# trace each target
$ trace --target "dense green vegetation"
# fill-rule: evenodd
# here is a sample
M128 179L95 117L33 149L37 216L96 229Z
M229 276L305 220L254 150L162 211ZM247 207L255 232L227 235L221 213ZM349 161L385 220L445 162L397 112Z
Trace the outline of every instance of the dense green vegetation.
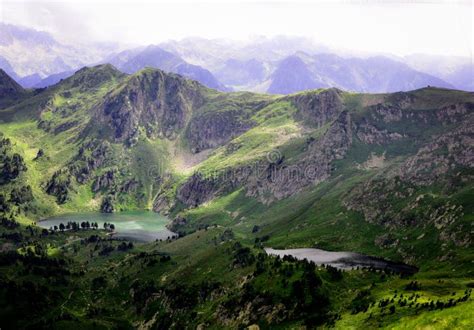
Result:
M255 324L262 328L473 328L471 291L474 286L472 233L474 192L472 158L474 94L433 88L404 93L370 95L346 93L331 88L281 97L244 93L220 93L180 77L149 68L128 77L108 65L79 70L75 75L45 90L24 91L3 103L0 110L0 328L244 328ZM54 230L40 229L35 222L52 215L89 211L114 212L149 209L168 215L171 227L180 237L149 243L130 242L114 238L95 226L68 225ZM411 275L367 268L345 271L287 257L282 259L266 256L263 247L283 248L313 247L336 251L353 251L418 266L420 272Z

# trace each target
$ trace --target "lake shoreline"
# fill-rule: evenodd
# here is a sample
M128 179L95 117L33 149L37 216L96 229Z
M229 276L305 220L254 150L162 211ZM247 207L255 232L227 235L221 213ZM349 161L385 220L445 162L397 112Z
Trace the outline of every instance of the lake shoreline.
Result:
M166 226L170 223L169 219L157 213L149 211L126 211L114 213L86 212L82 213L73 213L55 216L38 221L36 225L43 228L48 229L55 226L59 227L62 222L63 227L74 222L79 230L106 230L108 236L138 242L152 242L158 240L164 240L177 237L179 235L169 230ZM93 228L85 225L81 227L83 223L93 224L97 223L98 227ZM103 226L113 225L113 228Z
M305 259L313 262L320 266L323 265L329 265L342 270L350 270L358 268L373 268L381 270L387 270L399 273L410 274L416 273L419 269L415 266L409 265L399 262L395 262L381 258L348 251L329 251L313 248L279 249L274 249L266 246L264 249L268 255L278 256L282 258L285 256L291 256L299 260L303 260Z

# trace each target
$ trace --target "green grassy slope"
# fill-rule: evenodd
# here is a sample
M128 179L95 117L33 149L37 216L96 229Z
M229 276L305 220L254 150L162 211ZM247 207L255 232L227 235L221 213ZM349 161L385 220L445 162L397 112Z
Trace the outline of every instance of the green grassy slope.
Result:
M3 159L2 177L12 177L0 184L1 241L1 299L6 327L45 327L52 323L58 328L124 327L187 328L200 324L210 328L236 328L257 324L263 328L325 327L348 328L471 328L473 319L470 313L474 255L472 244L473 196L472 133L474 94L465 92L428 88L406 93L370 95L321 90L283 97L244 93L220 93L203 87L194 82L150 68L129 77L107 65L79 70L75 75L43 91L29 91L0 109ZM150 209L169 214L172 228L184 236L176 240L136 245L130 249L118 248L122 242L109 238L102 232L83 231L47 234L27 224L55 214L84 211L118 211ZM369 270L337 271L290 260L280 261L263 255L263 245L278 248L315 247L330 250L354 251L416 265L421 271L411 278ZM299 177L275 177L297 168ZM30 301L38 300L38 306L22 299L26 291ZM316 172L309 180L306 169ZM7 302L14 299L15 309Z

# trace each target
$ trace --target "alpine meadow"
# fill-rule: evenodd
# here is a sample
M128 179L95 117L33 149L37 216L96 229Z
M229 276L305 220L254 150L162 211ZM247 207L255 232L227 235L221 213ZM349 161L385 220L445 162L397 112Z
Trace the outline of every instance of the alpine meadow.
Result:
M151 2L32 2L16 3L0 0L0 329L474 329L474 66L472 60L472 17L464 22L464 12L473 10L472 3L334 2L240 1L225 3ZM362 31L378 29L392 41L388 44ZM393 13L384 21L368 19L372 13ZM335 11L348 21L336 24L330 19ZM392 35L403 13L407 25ZM436 27L437 15L445 15L446 27ZM284 11L288 16L287 27L277 24ZM417 22L409 13L416 12L427 14ZM467 46L465 38L451 36L462 32L471 39ZM152 11L164 18L148 21ZM357 23L361 12L367 15L365 23ZM40 9L44 19L34 18ZM410 40L402 40L410 30Z

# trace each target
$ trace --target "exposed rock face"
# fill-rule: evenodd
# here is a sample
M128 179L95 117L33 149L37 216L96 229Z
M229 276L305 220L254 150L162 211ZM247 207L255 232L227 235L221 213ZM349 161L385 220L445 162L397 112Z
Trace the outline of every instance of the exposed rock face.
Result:
M403 119L403 115L401 107L395 106L393 105L380 103L371 107L368 112L372 112L374 118L380 117L386 123L397 122Z
M352 142L352 122L349 113L343 111L331 125L327 132L319 139L312 142L308 149L296 163L286 164L283 158L270 161L266 159L252 166L245 166L241 168L231 169L227 172L212 176L206 177L199 173L194 174L184 185L179 188L177 196L178 200L190 207L195 207L222 194L233 190L240 186L246 187L247 195L257 197L262 203L269 203L293 195L308 186L325 180L330 174L332 161L343 158Z
M391 216L395 219L399 218L400 214L392 213L383 206L389 207L392 203L384 202L392 197L399 198L409 198L415 192L418 187L427 186L436 183L444 185L444 189L449 189L452 180L460 180L468 181L473 179L466 170L472 169L474 165L474 115L471 119L466 121L456 129L437 137L431 142L421 147L416 154L407 158L399 168L386 172L383 178L377 177L358 186L345 203L350 208L362 211L368 221L383 221ZM459 171L465 171L463 175L459 177Z
M403 132L409 127L413 131L419 129L432 129L434 125L446 125L455 124L466 120L466 116L474 111L474 104L470 103L457 103L431 110L416 110L409 108L409 103L414 101L407 97L399 100L401 105L389 103L383 103L368 107L367 112L368 116L359 119L356 132L357 137L363 142L367 144L377 144L382 145L410 137Z
M53 134L58 134L65 131L77 126L80 123L77 121L72 120L61 124L57 126L52 130Z
M429 185L439 181L446 174L456 168L474 168L474 112L467 121L466 119L459 127L452 131L441 135L436 138L431 142L419 149L416 155L408 158L401 167L399 174L403 180L413 182L419 185Z
M161 194L156 197L153 204L153 211L161 213L164 215L168 215L169 214L169 210L174 206L173 198L170 197L165 195L166 194Z
M390 94L386 100L389 104L390 102L390 107L393 107L403 109L408 109L412 107L413 105L417 100L417 96L410 92L395 92L397 93Z
M140 184L137 180L133 179L132 179L124 182L120 187L119 191L122 193L129 193L134 192L139 188Z
M115 183L115 171L111 170L110 170L99 176L97 176L92 185L92 190L95 194L101 190L108 190L112 188Z
M189 178L187 182L178 189L177 196L178 200L190 207L195 207L203 203L212 199L218 195L230 191L232 187L236 188L236 183L219 177L205 177L200 173L195 173Z
M78 183L85 183L90 177L93 171L98 168L105 164L109 159L111 154L110 145L106 140L100 143L92 142L85 145L80 148L78 153L71 161L68 165L70 172L75 176Z
M450 131L439 135L421 147L416 154L407 158L399 167L386 171L381 175L376 177L357 186L347 195L344 204L348 209L361 212L368 222L381 224L390 229L400 229L416 226L424 229L435 227L438 231L440 241L453 243L458 246L467 246L472 243L472 236L459 220L463 217L464 213L463 207L446 199L443 193L449 195L452 189L458 190L474 180L472 173L474 166L474 113L463 120L462 124ZM428 194L420 193L422 187L431 186L435 184L442 187L442 194ZM376 245L389 248L397 242L380 238ZM459 113L459 108L455 106L442 109L443 113L451 111L451 119L456 118L453 113ZM448 116L443 118L448 121Z
M435 112L436 118L439 121L445 123L455 123L459 122L463 119L464 115L474 112L474 103L458 103L443 107Z
M178 216L167 226L168 228L168 229L174 232L178 232L180 228L188 223L186 219L180 216Z
M192 152L198 152L202 150L216 147L224 144L228 142L233 138L243 133L252 127L254 124L246 115L242 115L241 111L235 110L220 112L209 112L198 115L191 120L186 131L186 137Z
M337 119L333 122L328 130L320 139L312 141L308 147L307 151L300 160L292 164L285 164L285 162L270 163L266 168L263 175L254 175L249 177L249 181L247 185L247 195L259 198L262 202L267 203L290 196L300 191L307 186L312 185L325 180L330 176L332 169L332 161L343 158L352 143L352 123L350 114L346 112L342 112Z
M56 196L57 202L60 204L66 203L69 198L69 193L72 188L72 178L76 178L77 183L82 184L86 183L90 178L94 171L105 164L109 160L110 150L110 144L105 141L100 143L92 142L85 145L80 148L78 154L70 160L66 167L54 173L52 177L47 181L45 190L48 194ZM102 189L110 189L114 183L114 171L107 171L104 175L97 177L93 184L92 188L93 192L97 192Z
M394 132L390 132L385 129L379 129L375 126L365 121L358 125L356 134L358 138L362 141L367 144L386 144L390 142L402 139L404 137L400 133Z
M54 173L50 180L46 183L46 187L45 191L50 195L55 196L58 204L64 204L69 198L69 191L71 184L71 177L70 173L66 170L61 170Z
M192 108L200 106L204 100L200 92L204 87L195 82L186 80L176 75L166 74L158 70L145 70L128 78L121 86L109 93L96 110L96 116L99 121L104 121L112 129L115 140L120 141L126 141L132 144L137 136L139 127L144 127L148 137L161 137L172 139L182 130L189 119Z
M337 118L338 114L343 110L343 104L341 96L342 92L334 87L320 92L311 92L289 97L289 99L297 109L296 118L306 124L319 127Z

